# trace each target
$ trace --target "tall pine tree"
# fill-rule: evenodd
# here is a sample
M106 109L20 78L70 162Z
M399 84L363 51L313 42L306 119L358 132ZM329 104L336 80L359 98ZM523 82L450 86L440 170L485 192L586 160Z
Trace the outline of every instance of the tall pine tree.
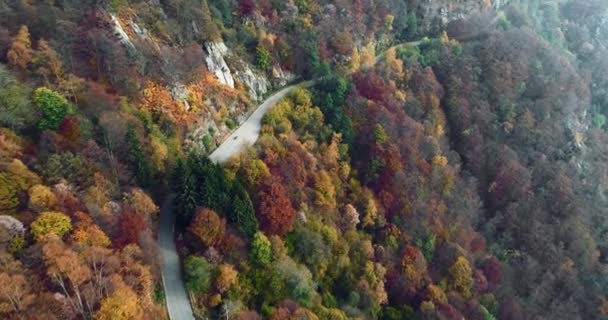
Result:
M258 230L258 222L255 215L254 207L248 194L241 182L237 180L234 182L231 193L231 207L228 214L228 219L232 222L237 224L240 231L248 237L252 237Z
M138 184L143 187L149 186L152 175L152 170L147 158L140 140L138 138L132 125L129 125L127 131L126 140L128 148L127 155L127 162L133 173Z
M197 197L198 199L196 179L187 161L180 158L177 162L173 178L174 192L176 193L175 206L178 217L178 221L181 225L185 226L189 225L190 222L197 206Z

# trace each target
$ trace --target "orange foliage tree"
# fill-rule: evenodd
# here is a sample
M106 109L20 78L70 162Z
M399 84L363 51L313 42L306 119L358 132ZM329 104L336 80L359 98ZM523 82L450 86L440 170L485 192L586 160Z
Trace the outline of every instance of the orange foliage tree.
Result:
M30 35L29 30L27 26L23 25L20 29L18 33L12 43L7 55L8 62L12 65L18 67L22 69L26 69L32 60L32 53Z
M208 209L198 209L189 229L193 235L194 235L206 246L213 246L218 244L222 239L224 237L226 220L220 218L215 211Z

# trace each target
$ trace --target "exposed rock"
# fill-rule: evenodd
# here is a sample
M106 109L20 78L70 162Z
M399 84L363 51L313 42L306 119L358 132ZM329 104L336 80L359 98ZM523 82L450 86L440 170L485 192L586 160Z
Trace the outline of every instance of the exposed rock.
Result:
M123 28L120 23L116 16L112 14L110 14L110 18L112 23L113 30L115 35L119 39L120 43L126 46L131 49L135 50L135 47L128 35Z
M225 61L224 56L228 53L228 49L222 41L218 43L206 43L204 47L207 53L206 62L209 71L213 73L218 79L222 83L232 88L234 88L235 83L231 71Z
M466 0L462 1L444 0L425 0L419 2L417 13L419 24L419 29L423 34L433 30L442 29L450 22L457 20L461 20L476 14L493 10L495 6L504 6L505 0L499 1L498 5L496 0L492 1L488 0Z
M248 64L242 63L242 70L237 70L235 73L235 77L240 81L247 86L249 96L253 99L257 101L261 101L266 93L269 91L270 84L265 75L256 73L250 68Z
M141 27L131 19L129 22L130 27L131 27L136 34L140 36L147 36L147 29Z
M283 70L279 65L275 65L272 69L272 78L274 85L278 87L282 87L286 85L296 79L296 78L295 74Z
M188 101L189 95L187 88L184 84L180 83L174 83L170 88L170 92L172 96L173 99L177 101L182 101L185 109L190 111L190 106Z

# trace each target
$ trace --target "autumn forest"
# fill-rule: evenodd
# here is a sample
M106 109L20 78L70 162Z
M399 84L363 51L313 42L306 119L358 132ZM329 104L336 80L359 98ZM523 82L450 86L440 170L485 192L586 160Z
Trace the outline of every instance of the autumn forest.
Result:
M608 2L603 0L91 0L0 0L0 319L171 320L208 319L243 320L440 320L608 319ZM215 158L220 145L231 154L227 160Z

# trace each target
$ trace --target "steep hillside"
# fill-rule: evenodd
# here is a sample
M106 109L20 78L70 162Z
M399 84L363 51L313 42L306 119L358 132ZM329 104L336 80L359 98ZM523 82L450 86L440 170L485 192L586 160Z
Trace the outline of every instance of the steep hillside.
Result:
M167 281L177 281L182 306L190 303L195 319L347 320L448 319L608 319L608 164L608 81L608 3L604 1L376 0L176 0L46 1L0 0L0 319L167 319L166 302L160 260L161 250L171 252L173 270ZM264 105L261 126L245 127L233 135L260 133L256 143L242 152L224 152L221 165L207 158L260 105ZM159 204L163 201L163 214L163 248L158 246ZM307 86L281 91L278 99L266 99L283 87L306 81ZM257 135L230 139L256 140ZM172 231L178 248L173 252Z

